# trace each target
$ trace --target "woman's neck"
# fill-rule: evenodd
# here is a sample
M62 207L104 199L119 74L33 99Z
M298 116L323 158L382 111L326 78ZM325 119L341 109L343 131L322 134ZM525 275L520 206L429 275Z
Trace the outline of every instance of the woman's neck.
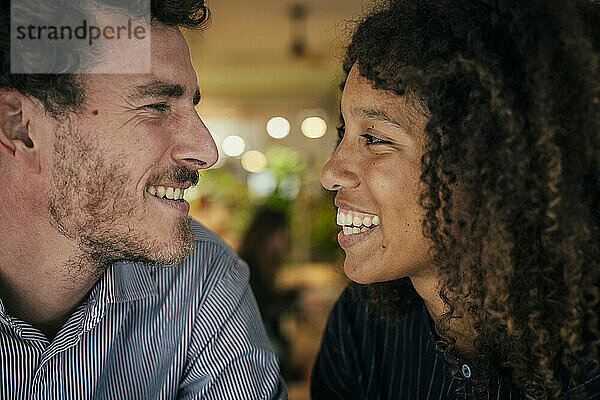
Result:
M437 277L411 277L411 281L417 293L423 300L430 316L433 321L438 321L443 314L449 311L447 306L439 296L439 291L440 283ZM468 317L456 318L451 319L448 334L456 339L455 350L462 358L471 359L477 355L476 349L473 343L473 339L476 335L472 322ZM460 309L455 309L454 315L467 315Z

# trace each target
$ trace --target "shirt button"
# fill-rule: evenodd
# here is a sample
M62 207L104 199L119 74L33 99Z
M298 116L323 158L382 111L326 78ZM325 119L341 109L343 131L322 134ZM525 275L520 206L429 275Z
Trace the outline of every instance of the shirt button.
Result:
M461 370L464 377L468 379L472 376L472 373L470 368L469 365L465 364L464 363Z

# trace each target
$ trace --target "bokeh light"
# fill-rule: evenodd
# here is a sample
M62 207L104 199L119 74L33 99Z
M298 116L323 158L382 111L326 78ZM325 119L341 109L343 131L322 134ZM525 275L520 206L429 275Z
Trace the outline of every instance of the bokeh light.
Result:
M278 189L279 194L285 199L292 201L298 196L301 187L301 183L300 179L296 176L289 176L282 179Z
M243 168L247 171L253 173L257 173L265 169L267 165L267 159L265 155L261 152L256 150L251 150L246 152L242 155L241 162Z
M289 135L290 129L290 124L288 120L282 117L275 117L270 119L267 123L266 128L268 134L272 137L278 139L284 138Z
M301 130L304 135L309 138L319 138L325 135L327 130L327 126L326 121L319 117L309 117L304 120L301 125Z
M232 157L236 157L242 155L245 149L246 144L243 138L234 134L233 136L229 136L224 139L222 144L223 152L227 155Z
M277 179L273 170L266 169L258 173L249 174L247 179L248 187L251 193L261 197L265 197L273 193L277 186Z

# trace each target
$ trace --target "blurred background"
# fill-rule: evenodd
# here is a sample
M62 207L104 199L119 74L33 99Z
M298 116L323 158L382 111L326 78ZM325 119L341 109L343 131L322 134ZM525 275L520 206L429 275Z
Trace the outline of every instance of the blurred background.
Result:
M192 216L222 236L249 264L252 276L251 281L270 339L279 357L292 400L308 399L308 379L330 308L346 284L342 268L343 256L337 245L333 196L321 188L318 179L319 171L333 150L337 137L342 55L352 29L351 21L359 17L368 3L364 0L254 0L247 2L236 0L207 0L212 16L209 28L200 32L188 31L184 33L189 44L202 95L198 111L214 137L220 152L219 162L211 169L201 173L200 184L186 195L192 206Z

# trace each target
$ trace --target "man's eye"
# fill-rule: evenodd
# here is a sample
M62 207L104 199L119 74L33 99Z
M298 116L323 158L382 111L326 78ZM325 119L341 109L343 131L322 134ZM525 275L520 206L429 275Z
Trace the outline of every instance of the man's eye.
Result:
M336 145L336 147L339 146L339 145L343 138L345 134L345 125L343 122L341 125L337 127L338 139Z
M144 107L142 108L155 110L161 112L165 112L169 111L171 107L168 104L164 103L153 103L155 104L151 104L143 106Z
M368 134L359 135L365 139L367 145L385 144L389 144L390 142L376 137L372 135Z

